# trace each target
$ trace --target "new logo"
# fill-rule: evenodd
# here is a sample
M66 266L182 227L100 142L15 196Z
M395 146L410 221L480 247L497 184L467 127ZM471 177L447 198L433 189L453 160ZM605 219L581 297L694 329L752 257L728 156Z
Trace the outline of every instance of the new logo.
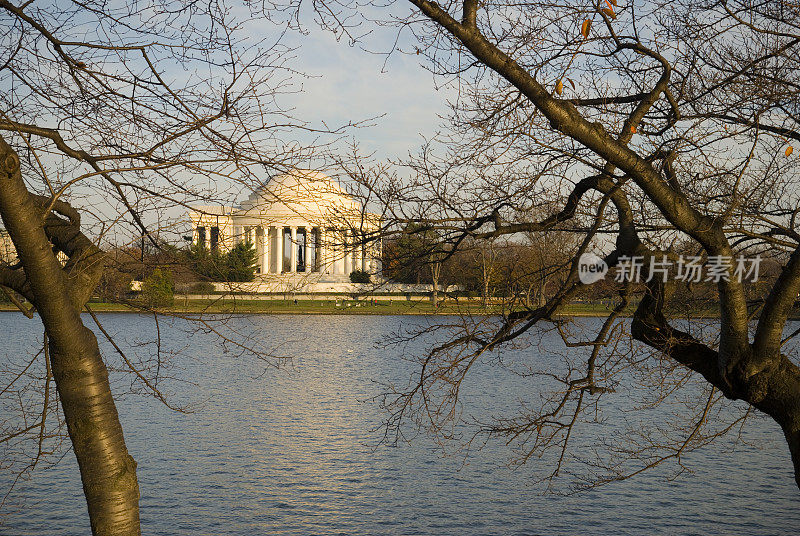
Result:
M608 265L602 258L595 254L591 253L584 253L579 257L578 264L578 275L581 282L585 284L591 284L604 278L608 270Z

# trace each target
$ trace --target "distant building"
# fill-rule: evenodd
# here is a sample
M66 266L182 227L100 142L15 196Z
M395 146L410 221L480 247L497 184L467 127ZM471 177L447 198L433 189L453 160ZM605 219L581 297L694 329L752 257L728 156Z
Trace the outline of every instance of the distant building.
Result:
M307 170L294 170L288 173L275 176L250 195L248 199L236 207L216 206L196 206L190 211L193 233L192 242L220 252L228 251L242 240L253 244L258 257L257 272L265 279L295 279L301 276L318 281L349 281L350 272L361 270L380 277L381 242L377 237L380 226L379 215L366 213L358 200L348 194L332 179L323 173Z
M18 259L17 252L9 234L5 229L0 229L0 262L12 264L16 263ZM64 253L59 251L57 257L62 266L66 264L68 258Z
M12 263L16 261L17 257L16 250L9 234L5 229L0 229L0 262Z

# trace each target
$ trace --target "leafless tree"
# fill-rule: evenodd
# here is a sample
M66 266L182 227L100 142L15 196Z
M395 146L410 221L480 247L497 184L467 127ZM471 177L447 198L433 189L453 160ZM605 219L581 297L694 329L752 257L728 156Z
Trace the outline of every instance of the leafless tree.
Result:
M426 145L420 155L407 162L409 181L386 180L401 221L425 221L436 227L447 246L456 250L468 242L535 233L573 235L567 278L540 304L514 303L498 321L475 318L439 329L449 339L419 358L420 369L409 385L388 398L395 432L409 418L444 436L457 415L459 386L475 363L492 352L557 329L570 351L564 370L544 372L557 386L542 404L485 426L484 431L519 445L523 459L555 451L554 477L561 471L576 422L595 419L599 405L626 369L650 386L654 405L691 379L702 378L706 389L694 398L689 419L668 439L640 431L638 443L609 449L634 465L614 459L585 459L583 476L594 482L620 479L670 459L680 463L685 452L737 427L749 410L723 421L719 408L725 399L738 400L775 420L783 430L800 486L800 369L789 351L795 333L785 334L800 286L796 141L800 140L797 107L800 6L795 2L734 0L626 2L613 0L494 2L410 0L405 16L396 9L384 18L399 26L400 51L418 55L455 90L448 131ZM747 285L735 276L732 262L716 285L717 329L698 322L676 324L668 316L675 279L648 278L650 263L675 254L674 244L688 242L703 259L734 259L740 255L784 255L783 271L760 300L747 300ZM588 287L578 277L578 258L595 249L606 251L605 261L613 271L624 257L641 256L643 284L621 284L615 307L593 333L569 332L558 312ZM337 19L353 20L346 3L335 3ZM620 318L629 304L636 309L628 332Z
M27 440L38 446L25 469L31 469L48 451L65 423L80 470L94 535L140 534L136 463L128 453L109 384L107 367L94 335L81 316L108 263L102 244L146 241L159 248L156 234L170 232L170 212L194 201L230 198L234 189L257 186L268 173L289 168L310 155L294 139L301 131L313 138L320 136L311 126L293 118L277 101L281 94L297 90L291 84L290 50L280 43L286 22L273 19L276 37L255 38L249 9L217 2L156 1L149 4L63 1L21 2L0 1L0 215L19 259L0 261L0 286L30 318L37 312L46 332L43 349L23 367L4 362L2 395L26 400L17 416L4 413L0 425L0 440L9 452L22 452L15 445ZM131 362L92 315L142 388L164 400L157 383L140 364ZM30 396L29 386L39 386L39 398ZM245 347L242 340L228 340L231 345Z

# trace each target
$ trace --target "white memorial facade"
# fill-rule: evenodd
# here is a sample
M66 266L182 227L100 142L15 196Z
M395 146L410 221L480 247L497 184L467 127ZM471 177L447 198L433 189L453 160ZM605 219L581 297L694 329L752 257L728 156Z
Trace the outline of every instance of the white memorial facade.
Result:
M296 280L300 278L313 281L348 282L352 271L364 271L370 273L374 280L380 279L381 266L380 219L377 215L366 213L358 200L344 192L334 180L321 172L306 170L293 171L275 176L254 192L239 207L211 206L196 206L190 212L194 243L203 245L210 250L226 252L240 242L249 242L255 249L257 256L257 273L261 279Z
M8 233L5 229L0 229L0 262L4 262L10 264L16 262L17 259L16 250L12 241Z

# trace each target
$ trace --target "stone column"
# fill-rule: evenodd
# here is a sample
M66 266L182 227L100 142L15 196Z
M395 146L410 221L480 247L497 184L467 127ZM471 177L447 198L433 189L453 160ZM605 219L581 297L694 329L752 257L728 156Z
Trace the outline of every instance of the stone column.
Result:
M271 246L270 269L270 273L280 273L277 257L278 257L278 245L279 241L278 239L279 229L273 225L270 229L271 235Z
M311 259L311 255L310 238L313 233L313 229L307 225L304 228L304 269L305 273L310 273L312 270Z
M339 254L340 239L338 230L333 228L328 231L329 242L328 240L329 248L328 247L329 255L329 261L331 268L331 274L335 275L340 273Z
M272 236L271 269L271 273L280 273L280 270L278 261L278 257L280 249L279 241L279 228L274 226L271 228Z
M343 273L342 244L342 235L340 230L334 228L331 231L331 246L332 257L331 261L333 265L333 274L339 275Z
M262 268L261 274L268 274L270 270L269 241L270 229L267 225L266 227L263 227L262 244L262 256L261 260Z
M319 234L318 234L320 241L319 253L320 259L320 272L324 274L325 273L330 273L330 268L328 265L328 243L327 230L324 226L319 228Z
M275 245L276 257L276 273L281 274L283 271L283 258L284 254L283 249L284 243L283 230L283 226L276 226L276 241Z
M311 250L311 254L314 260L310 263L312 273L315 271L319 272L321 251L320 248L320 239L318 229L317 227L311 227L310 232L313 239Z
M293 273L297 272L298 251L297 232L297 226L290 226L290 262L289 271Z
M337 240L333 229L329 229L326 233L327 241L326 243L327 257L326 261L329 266L330 273L334 274L338 273L337 258L338 252L337 254L336 244Z
M263 232L261 226L255 226L253 232L255 238L254 247L256 254L256 261L259 273L264 273L261 270L261 263L262 247L263 243L262 242Z
M352 262L352 251L349 238L350 238L350 233L347 229L342 232L342 238L343 246L342 250L344 259L344 275L349 276L353 269Z
M318 271L323 274L325 273L324 258L324 229L321 227L316 227L315 230L315 241L316 255Z

